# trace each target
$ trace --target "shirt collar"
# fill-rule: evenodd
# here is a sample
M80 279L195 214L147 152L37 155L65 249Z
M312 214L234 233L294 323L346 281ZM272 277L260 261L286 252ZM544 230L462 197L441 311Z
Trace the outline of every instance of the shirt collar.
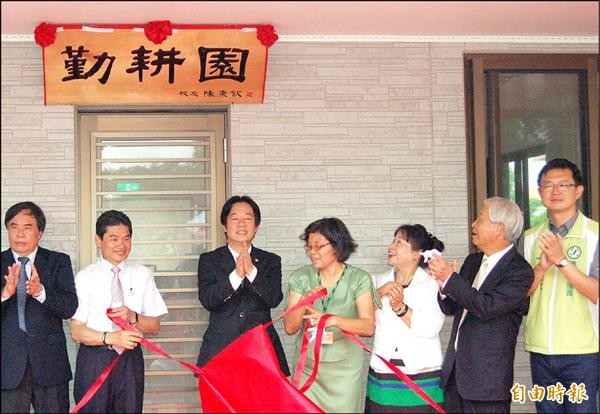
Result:
M406 289L410 288L410 287L421 283L425 281L430 277L428 273L422 267L418 266L409 285ZM395 270L393 266L386 275L388 281L395 282Z
M494 253L489 256L484 256L484 258L487 258L487 267L486 274L489 274L490 272L493 268L502 258L509 250L513 248L514 244L510 244L509 246L502 250L498 252Z
M234 260L235 260L238 258L239 254L240 253L236 252L229 244L227 246L230 252L233 256ZM252 249L252 245L250 245L247 250L250 255Z
M33 263L34 263L35 259L38 249L38 247L36 247L36 248L33 252L26 256L27 257L29 258L29 262L26 264L29 265ZM20 263L18 260L19 257L24 257L19 255L11 249L11 251L13 255L15 263Z
M573 216L569 219L562 225L558 227L553 224L549 218L548 224L549 228L551 232L556 234L557 233L562 237L566 236L573 227L579 215L580 214L577 210L574 216Z
M110 270L116 265L114 265L102 257L100 257L99 260L100 265L104 268ZM117 266L122 272L125 268L126 261L124 261L115 266Z

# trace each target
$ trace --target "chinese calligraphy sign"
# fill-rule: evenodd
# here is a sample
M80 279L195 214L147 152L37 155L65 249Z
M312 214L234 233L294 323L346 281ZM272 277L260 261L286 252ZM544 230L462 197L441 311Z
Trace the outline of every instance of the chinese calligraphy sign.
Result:
M85 27L66 27L55 30L55 40L44 43L44 75L46 104L172 104L191 105L195 104L262 103L264 95L268 49L263 40L265 33L264 27L223 26L202 28L173 28L172 34L162 36L160 43L149 40L142 30L131 27L117 26L113 28Z

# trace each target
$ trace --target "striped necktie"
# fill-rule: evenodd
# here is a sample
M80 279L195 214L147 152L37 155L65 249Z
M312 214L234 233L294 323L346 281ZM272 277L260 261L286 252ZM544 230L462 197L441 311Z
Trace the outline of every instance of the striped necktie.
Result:
M25 310L26 300L27 299L26 286L27 277L26 266L29 261L29 257L19 257L18 260L21 264L21 265L17 287L17 293L18 315L18 321L20 329L26 332Z
M111 270L113 273L113 277L111 287L111 307L115 308L120 307L124 305L124 300L123 289L122 284L120 280L119 274L121 270L118 266L114 266Z
M113 266L111 270L113 274L113 277L111 287L111 307L114 308L124 306L124 297L122 284L119 276L121 269L117 266ZM113 348L117 353L122 354L125 349L117 345L113 345ZM117 324L113 323L113 332L117 331L121 329Z

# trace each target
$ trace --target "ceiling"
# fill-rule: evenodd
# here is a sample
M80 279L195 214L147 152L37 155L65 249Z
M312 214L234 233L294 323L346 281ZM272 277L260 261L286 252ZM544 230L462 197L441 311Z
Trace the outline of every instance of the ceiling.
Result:
M307 36L491 36L598 37L599 10L597 1L553 1L475 2L397 1L393 2L373 1L349 1L341 2L319 1L278 1L272 2L252 1L93 1L1 1L2 22L1 31L3 36L31 36L36 26L42 22L58 24L142 24L155 20L170 20L172 24L273 24L280 37Z

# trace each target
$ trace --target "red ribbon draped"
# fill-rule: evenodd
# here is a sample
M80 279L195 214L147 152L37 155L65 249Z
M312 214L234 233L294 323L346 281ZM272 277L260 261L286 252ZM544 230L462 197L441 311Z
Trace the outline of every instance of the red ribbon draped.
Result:
M300 389L300 383L306 359L308 347L308 333L309 323L306 324L302 341L295 373L293 381L293 385L297 387L303 393L310 387L316 378L319 364L321 343L326 320L333 314L324 314L320 319L317 328L314 350L314 365L313 370L304 385ZM376 356L384 362L389 369L393 371L396 376L406 383L408 387L432 407L440 414L444 414L446 412L407 375L387 360L379 355L375 353ZM369 353L374 352L362 342L356 334L352 334L340 329L342 333Z
M112 370L120 358L120 354L101 374L95 381L90 388L79 402L73 409L70 413L74 414L78 413L80 409L88 403L105 381Z
M375 353L376 356L384 362L389 369L390 369L403 381L419 396L439 413L444 414L445 412L442 408L413 381L408 375L404 373L399 369L387 360L379 355ZM360 346L369 353L373 353L373 351L369 348L359 339L357 335L348 333L348 332L341 330L347 337Z
M310 324L306 323L297 366L293 381L293 385L303 393L313 384L317 376L320 357L320 349L326 320L334 315L325 313L319 320L315 341L314 354L315 361L313 370L309 377L301 388L299 384L304 366L308 347L308 329ZM379 355L375 354L402 380L418 395L438 412L444 414L444 410L404 373L388 361ZM71 414L77 414L81 408L87 404L103 384L120 358L120 354L102 373L95 381L71 412ZM324 288L309 295L271 321L265 324L265 328L292 312L302 307L312 303L319 298L327 295L327 289ZM169 359L172 359L200 376L204 374L203 369L195 365L174 358L159 347L142 337L140 344ZM135 328L122 318L109 318L124 330L135 331ZM341 330L347 337L368 352L373 353L356 335ZM213 389L215 394L221 394L219 390ZM107 314L112 311L109 307ZM221 399L226 403L226 398Z

